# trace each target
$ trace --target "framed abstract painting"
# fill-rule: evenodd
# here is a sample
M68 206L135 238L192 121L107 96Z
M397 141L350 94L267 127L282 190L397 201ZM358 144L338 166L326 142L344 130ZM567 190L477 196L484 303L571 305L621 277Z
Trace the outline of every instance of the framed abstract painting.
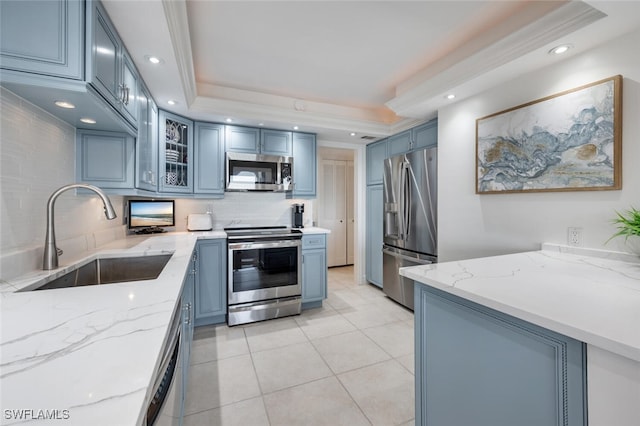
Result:
M613 190L622 189L621 153L622 147L622 75L613 77L550 96L481 118L476 120L476 194L556 191Z

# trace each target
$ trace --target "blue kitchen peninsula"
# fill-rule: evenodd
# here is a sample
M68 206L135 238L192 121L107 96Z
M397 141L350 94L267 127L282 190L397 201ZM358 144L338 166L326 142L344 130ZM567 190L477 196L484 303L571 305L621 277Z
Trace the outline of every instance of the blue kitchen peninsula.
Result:
M545 245L539 251L402 268L400 274L415 281L416 424L432 426L460 424L487 425L557 425L626 426L637 425L640 419L640 260L637 256L586 249L572 250L561 246Z

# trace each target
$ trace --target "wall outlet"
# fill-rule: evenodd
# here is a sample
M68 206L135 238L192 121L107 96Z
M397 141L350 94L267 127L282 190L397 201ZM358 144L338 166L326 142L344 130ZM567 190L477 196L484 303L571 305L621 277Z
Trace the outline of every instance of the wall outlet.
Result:
M567 231L567 244L570 246L582 246L583 243L582 228L576 227L569 227Z

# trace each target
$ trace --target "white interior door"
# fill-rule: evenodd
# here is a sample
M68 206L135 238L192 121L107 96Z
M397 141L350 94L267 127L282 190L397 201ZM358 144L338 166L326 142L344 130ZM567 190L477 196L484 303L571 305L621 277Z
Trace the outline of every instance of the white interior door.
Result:
M355 259L354 255L355 247L355 225L354 202L354 165L353 161L346 161L346 206L347 228L347 239L346 243L347 247L347 264L355 264Z
M347 231L346 174L347 172L346 161L338 160L322 160L321 165L321 177L322 187L321 194L318 205L318 218L319 226L330 230L331 231L327 236L327 262L329 267L343 265L347 265Z

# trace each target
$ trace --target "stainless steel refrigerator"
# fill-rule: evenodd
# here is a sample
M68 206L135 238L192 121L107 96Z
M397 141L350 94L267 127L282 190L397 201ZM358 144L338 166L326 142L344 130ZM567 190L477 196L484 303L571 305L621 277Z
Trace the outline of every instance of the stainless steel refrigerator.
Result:
M413 310L414 304L413 281L399 276L398 269L401 267L432 263L437 262L437 152L435 147L408 153L386 159L384 163L384 235L383 258L383 290L391 298Z

